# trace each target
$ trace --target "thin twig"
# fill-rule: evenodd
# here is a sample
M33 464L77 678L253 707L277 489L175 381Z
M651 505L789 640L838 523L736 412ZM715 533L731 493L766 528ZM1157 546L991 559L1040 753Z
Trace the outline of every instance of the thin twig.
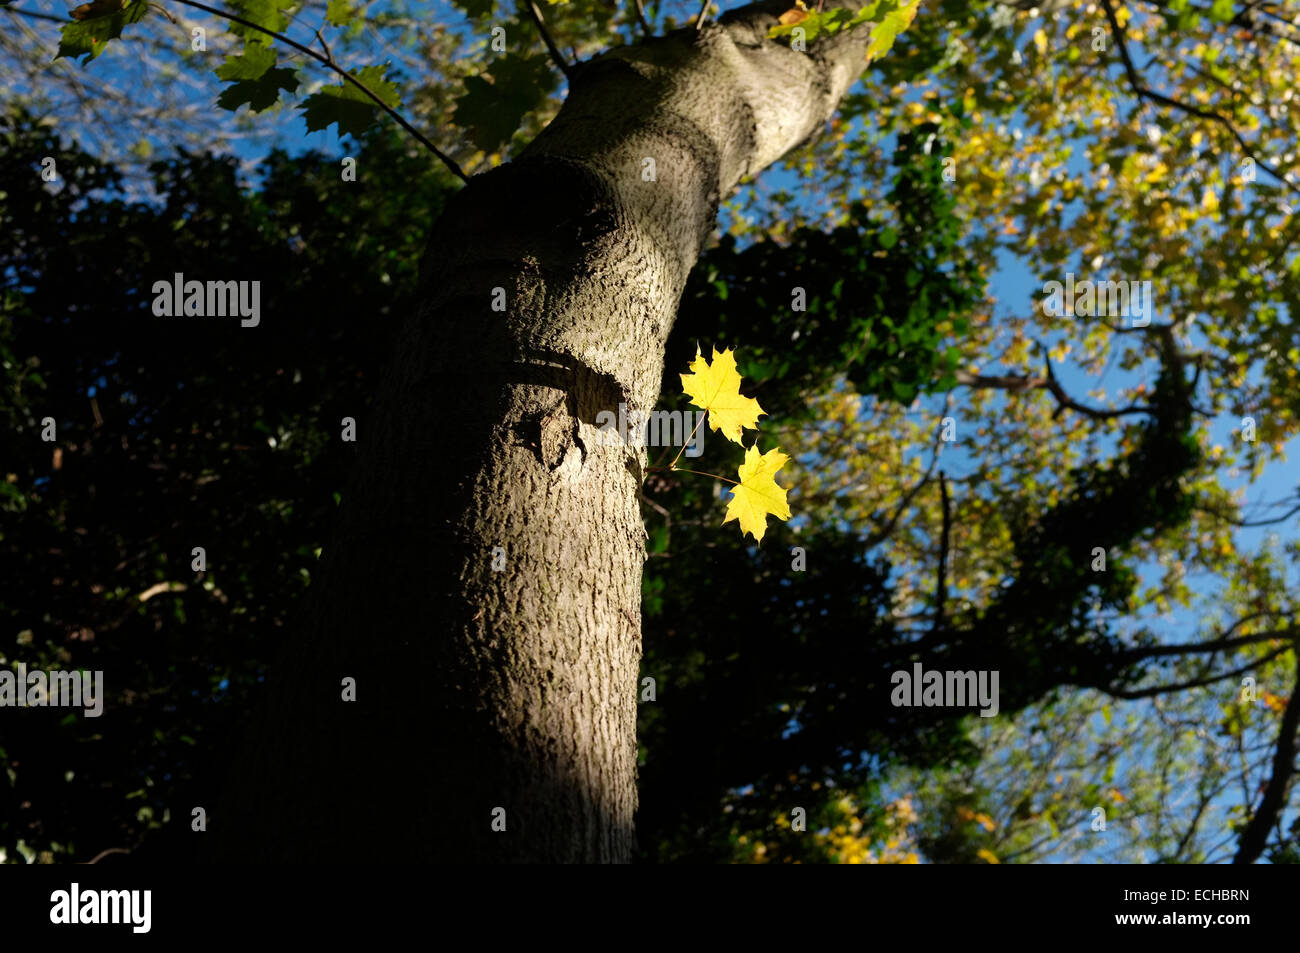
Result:
M942 630L947 592L947 570L951 524L950 501L944 472L940 469L938 476L942 509L942 523L935 598L936 604L932 632L936 633Z
M546 26L541 13L533 0L526 0L526 7L538 30L552 60L568 80L572 80L571 67L555 43Z
M7 12L24 16L31 18L49 21L61 24L65 24L75 22L61 17L41 12L28 10L9 6L2 8Z
M701 30L707 18L708 13L712 0L704 0L701 9L695 23L695 30Z
M1115 698L1130 700L1146 698L1165 693L1181 691L1192 688L1203 687L1244 674L1253 670L1284 653L1293 649L1293 645L1286 645L1278 648L1264 656L1240 668L1216 675L1180 683L1153 686L1141 689L1125 690L1112 687L1100 686L1101 690Z
M333 63L334 59L326 41L318 28L315 32L316 37L320 43L325 53L325 55L329 63Z
M94 864L110 854L124 854L129 855L131 851L125 848L109 848L102 851L89 861L85 862L88 864Z
M1214 653L1231 650L1263 642L1285 639L1290 640L1295 639L1297 633L1293 629L1273 631L1234 638L1222 638L1206 642L1165 645L1132 649L1125 654L1129 659L1140 660L1173 655L1185 655L1195 653Z
M457 163L439 149L394 109L354 76L334 63L330 58L282 34L275 32L240 16L223 11L195 0L177 0L179 3L240 24L278 40L319 62L357 88L441 161L451 172L467 184L469 179Z
M635 9L644 37L648 38L652 36L653 32L646 18L643 4L643 0L634 0Z

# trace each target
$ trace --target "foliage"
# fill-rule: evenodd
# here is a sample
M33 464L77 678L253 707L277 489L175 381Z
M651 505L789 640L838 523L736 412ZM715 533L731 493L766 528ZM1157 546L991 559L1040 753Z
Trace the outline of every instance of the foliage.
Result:
M1 605L3 662L118 672L105 715L96 720L40 708L0 721L5 776L0 777L0 847L11 860L26 854L86 860L107 847L135 847L158 825L188 825L191 790L211 790L299 595L309 582L352 452L336 438L344 415L361 420L396 317L409 306L422 239L442 200L448 180L390 132L369 137L356 159L404 179L404 194L358 180L339 199L337 162L317 156L269 155L255 191L240 182L233 160L185 154L152 165L158 205L123 200L121 176L23 116L0 124L3 302L0 331L6 383L0 414L13 439L1 488L6 523L0 553L6 585ZM147 288L177 272L203 278L216 260L224 273L262 275L263 320L254 349L238 327L153 318ZM56 156L60 182L51 189L38 174L42 156ZM197 575L190 567L192 546L204 546L213 567ZM37 439L45 416L58 424L56 448ZM145 851L166 849L156 836Z

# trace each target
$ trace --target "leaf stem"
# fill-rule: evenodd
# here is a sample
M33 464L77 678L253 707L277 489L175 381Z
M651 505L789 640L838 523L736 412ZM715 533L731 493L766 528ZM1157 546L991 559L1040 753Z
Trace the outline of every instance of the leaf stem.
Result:
M739 486L739 481L732 480L719 475L685 468L678 467L674 465L667 468L653 467L648 468L649 471L661 471L665 469L674 472L683 472L706 476L734 485Z
M707 411L700 413L695 426L670 464L668 469L673 470L677 469L676 465L687 445L691 443L695 435L705 418ZM687 473L693 471L683 471Z

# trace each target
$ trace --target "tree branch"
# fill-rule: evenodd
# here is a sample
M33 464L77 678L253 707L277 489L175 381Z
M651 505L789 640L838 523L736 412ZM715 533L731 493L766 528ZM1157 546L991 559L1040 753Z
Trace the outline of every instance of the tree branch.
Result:
M3 9L7 12L32 18L49 21L61 24L73 22L61 17L41 12L17 8L6 5Z
M1254 161L1256 165L1273 176L1284 185L1296 191L1300 191L1300 187L1290 182L1279 169L1257 157L1251 145L1237 129L1231 120L1217 112L1186 104L1143 85L1139 74L1134 65L1126 43L1125 34L1116 17L1111 0L1100 0L1115 40L1129 85L1140 100L1145 99L1171 107L1193 116L1220 124L1231 134L1246 155Z
M932 632L937 633L942 629L947 595L947 567L950 539L951 518L949 496L944 473L941 469L938 473L942 512L942 522L936 588L936 606Z
M1161 694L1205 686L1244 674L1292 649L1292 645L1283 646L1264 656L1238 669L1217 675L1181 683L1130 690L1124 690L1111 687L1101 687L1101 690L1113 697L1126 700L1134 700L1146 698Z
M653 35L653 31L646 18L644 9L643 0L634 0L634 4L638 21L639 21L642 31L643 37L648 39Z
M525 4L530 16L534 22L553 62L566 78L566 80L572 81L571 68L551 36L546 26L541 13L533 0L526 0Z
M403 117L354 76L334 63L330 57L322 54L284 35L268 29L238 15L226 12L195 0L175 0L177 2L258 31L285 44L317 61L357 88L441 161L450 171L464 182L468 183L468 178L456 162L442 152Z
M960 370L955 375L958 383L972 388L997 389L1012 391L1021 391L1037 389L1046 389L1052 394L1058 405L1053 414L1054 420L1068 408L1095 420L1110 419L1135 414L1151 413L1151 408L1141 405L1133 405L1118 409L1092 408L1078 402L1069 396L1057 379L1044 347L1045 373L1043 377L1031 377L1027 375L988 376L971 374Z
M1238 520L1225 515L1219 511L1200 506L1194 507L1198 511L1210 515L1226 523L1239 527L1257 527L1276 524L1284 521L1300 511L1300 504L1280 516L1274 518L1255 520Z
M892 534L901 517L917 494L929 481L946 443L940 439L936 441L934 455L929 466L924 474L912 488L906 493L886 525L868 538L864 545L869 549L889 538ZM942 434L942 424L936 431L937 436Z
M1168 656L1229 651L1246 646L1263 642L1281 639L1293 640L1297 637L1294 628L1232 638L1222 638L1206 642L1157 646L1149 648L1131 650L1128 657L1137 660Z
M1237 853L1233 860L1233 864L1247 864L1255 862L1263 852L1269 832L1284 806L1286 789L1295 770L1297 730L1300 725L1300 661L1298 661L1296 680L1279 728L1271 775L1259 806L1242 832Z

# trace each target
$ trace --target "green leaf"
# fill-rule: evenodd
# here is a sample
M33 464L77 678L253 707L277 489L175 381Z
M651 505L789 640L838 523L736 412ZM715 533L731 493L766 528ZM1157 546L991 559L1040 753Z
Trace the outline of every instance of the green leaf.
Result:
M276 33L284 33L290 22L286 11L296 5L296 0L230 0L230 5L238 15L258 26ZM273 41L272 37L261 31L239 23L231 22L230 29L233 34L244 37L246 50L254 46L270 46Z
M146 0L133 0L121 10L110 15L68 23L62 29L60 44L54 59L65 57L84 57L81 61L83 66L98 56L111 39L119 38L125 26L139 22L146 15L148 8Z
M340 135L359 135L378 120L378 106L350 81L338 85L326 87L310 96L298 107L304 111L308 130L313 131L326 128L332 123L338 123ZM387 66L369 66L357 71L354 76L388 106L395 108L400 105L400 93L396 85L384 78Z
M858 24L871 20L879 1L875 3L870 3L855 15L852 11L838 8L819 12L813 11L798 22L774 27L769 30L767 38L777 38L794 34L795 29L802 29L805 41L811 42L823 34L831 35Z
M218 78L231 81L256 80L265 75L276 63L276 51L269 47L253 46L247 48L242 55L231 56L220 66L214 70Z
M1210 9L1210 16L1211 20L1221 23L1228 23L1233 19L1234 13L1234 9L1232 0L1215 0Z
M300 82L295 70L288 68L279 68L269 70L255 80L238 81L223 91L217 100L217 105L221 108L236 112L244 103L249 105L251 111L258 112L265 110L277 102L280 90L292 92L296 91Z
M509 52L492 63L490 75L466 77L467 93L458 99L453 121L468 132L471 140L478 148L489 153L497 151L505 144L519 127L524 117L540 105L556 83L546 55L523 57Z
M327 22L335 26L346 26L355 16L357 11L349 0L329 0L326 13Z
M884 14L882 20L873 28L871 41L867 49L866 58L868 63L872 62L884 55L891 49L898 34L904 31L913 22L919 5L919 0L912 0L900 4L892 0L883 0L878 13Z

